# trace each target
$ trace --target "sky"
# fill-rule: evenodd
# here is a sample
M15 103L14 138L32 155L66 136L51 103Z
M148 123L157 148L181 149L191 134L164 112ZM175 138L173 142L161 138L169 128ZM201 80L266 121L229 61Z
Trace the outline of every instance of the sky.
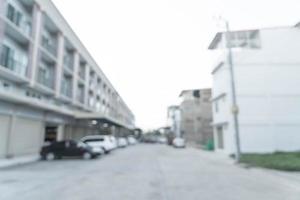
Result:
M181 90L212 87L211 69L213 64L212 53L207 48L217 30L222 30L222 23L215 20L219 15L229 20L231 29L243 29L280 26L291 26L300 21L300 0L294 0L52 0L96 61L132 111L136 119L136 125L144 129L151 129L165 126L167 121L167 106L179 103L179 95Z

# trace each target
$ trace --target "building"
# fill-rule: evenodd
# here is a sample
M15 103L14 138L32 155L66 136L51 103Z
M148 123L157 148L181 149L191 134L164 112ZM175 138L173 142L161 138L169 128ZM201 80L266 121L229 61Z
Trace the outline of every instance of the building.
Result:
M197 147L201 147L205 146L208 142L213 140L213 132L211 124L212 122L212 118L211 95L211 89L198 89L194 90L185 90L180 93L181 102L179 106L172 106L168 107L168 125L170 129L171 134L175 137L183 137L186 141L188 145Z
M175 137L181 137L181 130L180 126L181 118L181 114L180 107L178 106L173 105L168 107L167 117L167 121L168 125L170 128L170 133Z
M202 146L206 145L209 141L213 139L213 131L211 126L212 120L212 109L210 99L211 101L211 89L198 89L194 90L185 90L180 93L181 101L180 107L181 113L181 122L180 124L182 137L186 139L187 144L194 146Z
M236 146L234 134L234 125L232 111L232 91L230 85L230 76L228 64L228 59L226 47L226 37L228 39L227 46L232 48L233 65L238 112L240 143L241 153L271 153L277 151L300 151L300 88L296 86L300 84L300 57L298 53L300 50L300 27L292 27L270 28L251 30L232 31L226 36L226 33L222 32L217 33L214 38L209 47L218 57L217 61L212 72L213 78L213 92L212 90L214 136L217 150L229 154L233 154L236 150Z
M49 141L60 140L67 138L77 139L88 134L96 134L100 131L109 134L124 134L134 129L134 116L108 79L72 30L68 24L50 0L0 0L0 109L0 125L1 129L0 140L0 158L8 158L26 155L34 155L38 153L41 146L45 140Z

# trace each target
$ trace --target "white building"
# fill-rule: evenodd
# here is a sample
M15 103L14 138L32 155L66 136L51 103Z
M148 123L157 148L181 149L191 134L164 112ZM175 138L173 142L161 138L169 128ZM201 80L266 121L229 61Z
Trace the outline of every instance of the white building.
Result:
M237 103L239 110L238 118L239 122L240 140L242 153L262 153L280 151L300 151L300 58L299 54L300 50L300 27L294 27L270 28L255 30L231 31L229 44L233 47L233 64L236 87ZM226 40L225 33L218 32L208 48L216 51L219 57L217 62L212 72L213 78L213 95L212 99L213 107L213 114L214 136L217 150L230 154L234 153L236 149L234 133L234 128L232 110L232 91L230 85L230 76L228 65L227 52L225 48Z
M113 86L68 24L50 0L0 0L0 128L0 158L7 158L25 155L37 154L44 140L60 140L66 138L79 138L87 134L99 133L100 128L110 133L123 132L134 128L134 116Z

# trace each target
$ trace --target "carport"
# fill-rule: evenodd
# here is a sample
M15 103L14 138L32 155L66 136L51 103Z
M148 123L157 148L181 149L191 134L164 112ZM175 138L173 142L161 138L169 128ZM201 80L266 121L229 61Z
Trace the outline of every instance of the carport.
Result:
M103 134L108 135L113 135L117 137L127 136L133 134L134 134L134 127L130 127L119 121L107 116L96 113L77 113L75 119L76 124L73 124L71 134L72 135L67 138L78 139L87 135Z

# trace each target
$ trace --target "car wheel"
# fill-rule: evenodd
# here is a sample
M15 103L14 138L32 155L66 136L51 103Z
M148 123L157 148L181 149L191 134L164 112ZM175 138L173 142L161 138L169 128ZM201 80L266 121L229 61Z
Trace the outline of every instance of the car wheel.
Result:
M51 152L50 152L46 154L45 159L49 161L51 161L55 159L55 154Z
M83 158L84 160L88 160L92 158L92 157L91 153L87 152L86 152L83 154Z
M110 152L104 148L103 147L104 154L108 154Z

